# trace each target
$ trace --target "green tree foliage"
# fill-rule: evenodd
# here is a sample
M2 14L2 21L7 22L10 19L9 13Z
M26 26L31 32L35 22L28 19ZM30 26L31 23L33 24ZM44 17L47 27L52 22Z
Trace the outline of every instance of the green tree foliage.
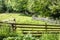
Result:
M42 15L46 13L48 6L48 1L46 0L35 0L34 3L35 4L32 10L34 10L35 14L36 13L42 14Z
M2 10L2 1L0 0L0 13Z
M13 0L11 4L12 4L11 6L12 6L13 10L15 10L15 11L19 12L24 10L26 10L26 4L27 4L27 0L14 0L14 1ZM13 4L12 3L13 3Z
M28 0L27 3L27 10L31 12L35 12L32 10L34 6L34 0Z
M49 1L47 0L28 0L28 4L27 2L28 6L27 4L27 10L36 14L41 14L42 15L49 16L50 12L49 7L48 9L49 5Z
M6 8L6 12L12 12L13 11L12 7L13 3L12 2L14 1L10 0L6 0L4 1Z
M4 0L0 0L0 12L4 12L4 9L3 11L4 7Z
M0 3L0 11L1 13L3 9L3 11L7 9L8 12L13 12L11 11L18 12L22 12L20 11L25 12L26 11L31 14L32 13L39 14L43 16L50 16L50 14L55 14L60 13L59 10L60 12L60 0L1 0Z
M51 15L54 19L58 18L59 20L60 14L60 0L53 0L49 1L50 3L49 7L50 11L50 17Z

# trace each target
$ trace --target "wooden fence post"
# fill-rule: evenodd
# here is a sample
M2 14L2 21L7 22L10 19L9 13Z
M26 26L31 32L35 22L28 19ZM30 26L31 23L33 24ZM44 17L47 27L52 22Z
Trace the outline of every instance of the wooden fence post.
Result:
M47 32L47 23L45 23L45 24L46 34Z
M16 31L16 25L15 24L11 24L12 26L12 30L15 31Z
M15 30L16 32L16 24L15 26L16 20L14 19L13 21L15 22L11 24L12 28L13 33Z

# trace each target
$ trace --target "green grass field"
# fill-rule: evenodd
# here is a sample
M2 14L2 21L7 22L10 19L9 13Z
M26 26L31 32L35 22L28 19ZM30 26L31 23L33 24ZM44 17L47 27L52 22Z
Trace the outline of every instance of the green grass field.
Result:
M32 17L24 15L25 14L19 13L2 13L4 14L0 14L0 21L7 19L14 18L16 19L16 23L25 24L45 24L45 22L33 20ZM15 30L19 33L22 33L20 32L21 30L22 29L18 28ZM33 27L33 26L32 25L32 27ZM29 29L29 28L28 27L28 29Z
M5 20L5 19L15 18L16 19L16 23L21 23L21 24L45 24L45 22L42 21L37 21L32 19L32 17L29 16L27 16L23 14L22 13L20 14L20 13L3 13L3 14L0 14L0 21ZM3 40L60 40L60 34L42 34L42 36L39 39L35 38L30 35L28 36L28 35L25 35L22 37L19 36L19 37L8 37ZM5 35L6 37L7 33L10 33L8 32L9 29L7 29L7 27L5 27L5 26L7 26L7 25L4 26L3 24L4 27L0 28L0 33L2 32L2 36L4 36ZM16 29L16 32L18 35L22 35L20 34L22 32L21 29L19 28ZM1 31L2 29L3 31ZM3 34L5 34L3 35ZM21 32L20 31L21 31ZM1 34L0 34L1 35ZM27 36L27 37L26 37Z
M25 15L21 13L22 14L18 13L8 13L10 14L6 13L2 13L4 14L0 14L0 21L7 19L14 18L16 19L16 23L28 24L45 24L45 22L33 20L32 17L26 16Z

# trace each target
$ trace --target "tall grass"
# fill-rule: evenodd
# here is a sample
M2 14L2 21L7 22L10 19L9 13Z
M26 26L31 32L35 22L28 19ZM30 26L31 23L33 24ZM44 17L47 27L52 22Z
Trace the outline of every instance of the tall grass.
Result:
M30 34L27 34L27 35L16 37L12 37L4 38L4 40L60 40L59 38L59 34L42 34L42 36L38 38L34 37Z

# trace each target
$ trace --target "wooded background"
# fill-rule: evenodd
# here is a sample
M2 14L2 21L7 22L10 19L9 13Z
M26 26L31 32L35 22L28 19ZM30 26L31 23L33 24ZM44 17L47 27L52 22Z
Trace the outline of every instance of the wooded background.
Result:
M36 14L39 15L37 14L44 16L52 16L50 15L58 16L59 18L60 14L60 0L0 0L0 13L7 12L11 12L9 13L15 12L20 13L21 12L27 14L32 14L30 15L34 14Z

